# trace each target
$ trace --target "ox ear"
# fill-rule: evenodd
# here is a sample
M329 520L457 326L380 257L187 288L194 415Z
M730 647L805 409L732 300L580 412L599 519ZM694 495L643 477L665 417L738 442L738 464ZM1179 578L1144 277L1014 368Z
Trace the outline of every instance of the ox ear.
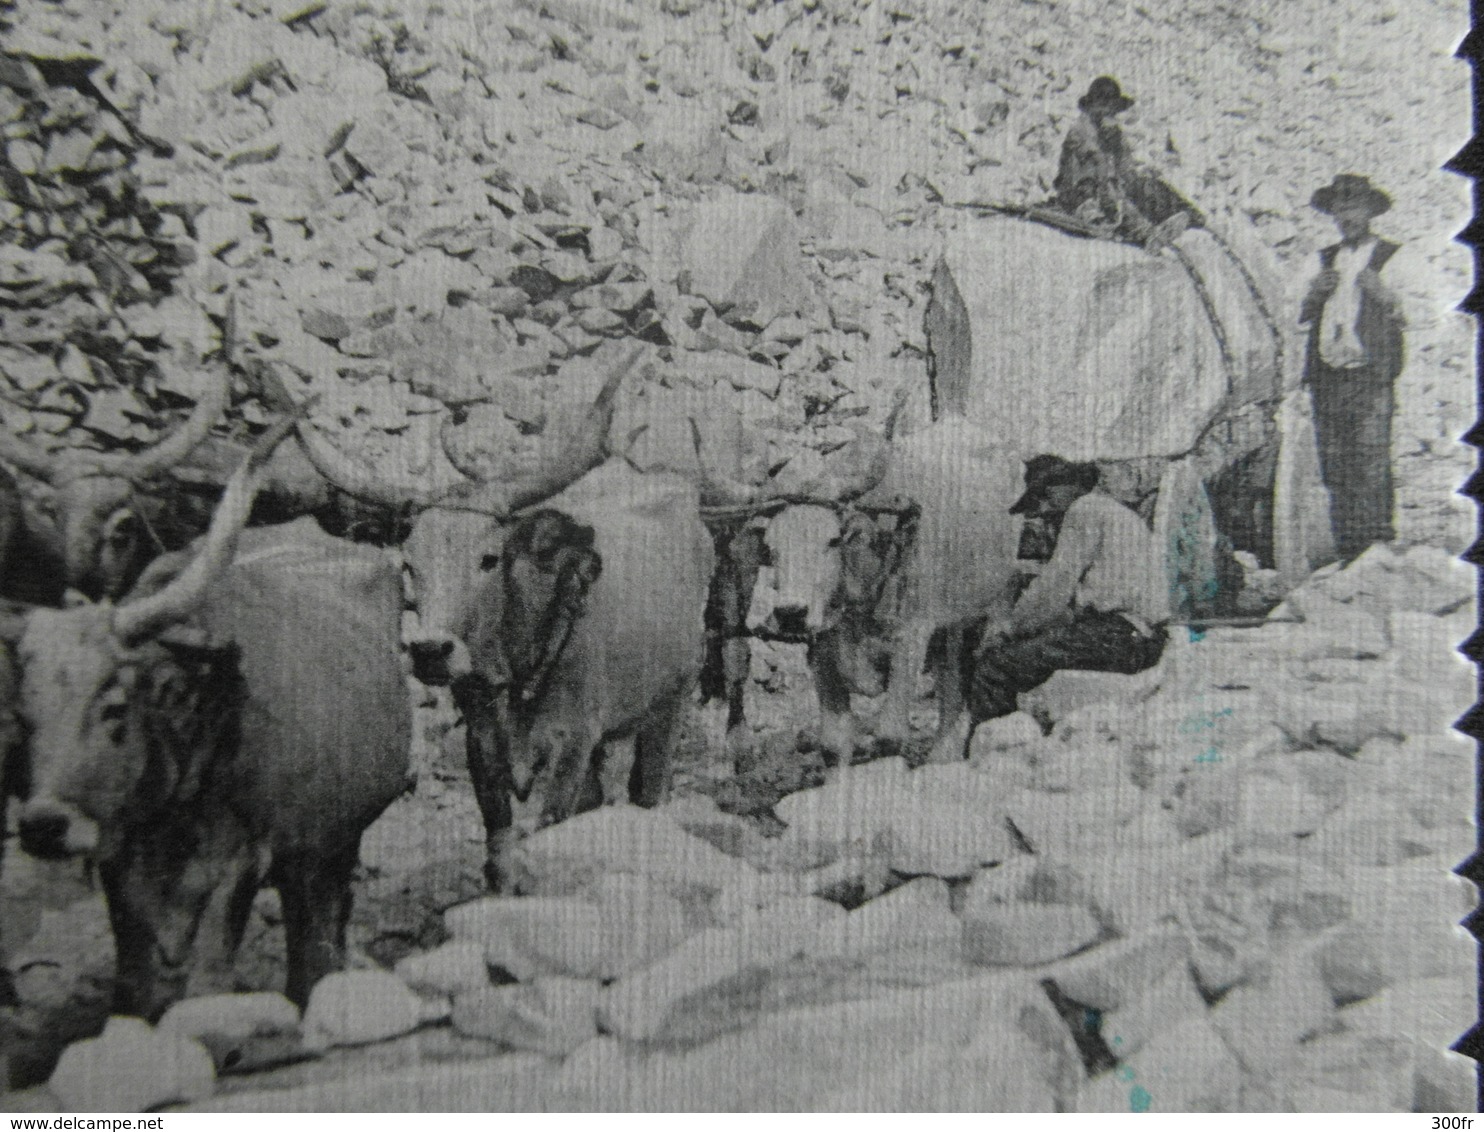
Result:
M564 549L571 547L591 549L595 536L593 528L578 523L560 511L544 508L524 516L510 533L505 542L505 552L511 555L533 558L542 570L549 570L554 556Z

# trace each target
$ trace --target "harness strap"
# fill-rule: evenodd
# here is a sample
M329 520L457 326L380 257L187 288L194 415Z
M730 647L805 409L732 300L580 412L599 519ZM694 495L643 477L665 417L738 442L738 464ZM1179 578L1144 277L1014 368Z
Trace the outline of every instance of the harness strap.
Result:
M527 708L533 707L547 690L553 672L563 656L579 619L585 610L586 587L577 576L575 566L569 565L557 584L558 593L553 602L554 612L542 635L547 644L530 676L523 681L511 680L510 687L516 702Z
M1199 271L1184 251L1174 244L1167 244L1168 248L1182 266L1193 284L1212 329L1220 352L1226 383L1227 397L1232 396L1235 386L1235 362L1232 356L1224 325L1216 309L1214 301Z
M1208 225L1205 230L1239 273L1274 341L1275 357L1274 365L1277 378L1281 384L1286 351L1284 335L1259 285L1247 265L1218 231Z
M135 515L145 530L154 546L156 554L166 554L168 550L163 540L160 536L155 526L148 517L146 508L141 505L137 486L131 482L130 501Z

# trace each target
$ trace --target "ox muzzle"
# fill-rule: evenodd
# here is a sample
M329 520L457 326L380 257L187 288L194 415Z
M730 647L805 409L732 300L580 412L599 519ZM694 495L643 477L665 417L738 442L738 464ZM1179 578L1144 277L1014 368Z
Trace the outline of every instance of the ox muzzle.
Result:
M98 851L101 840L98 824L72 807L55 799L39 798L27 802L21 809L18 824L19 840L23 850L34 857L51 860L94 854Z
M468 648L462 640L449 634L419 638L411 641L407 645L415 678L426 685L434 687L446 687L473 672L472 660Z
M759 570L750 606L744 618L748 632L761 637L794 642L807 642L830 626L832 609L826 597L779 592L775 570L770 567L763 567Z

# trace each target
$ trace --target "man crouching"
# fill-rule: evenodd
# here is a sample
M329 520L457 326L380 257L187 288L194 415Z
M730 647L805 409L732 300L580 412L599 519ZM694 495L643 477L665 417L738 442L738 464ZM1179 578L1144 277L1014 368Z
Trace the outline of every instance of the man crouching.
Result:
M1164 626L1170 615L1166 580L1155 564L1152 534L1137 513L1097 488L1099 475L1095 464L1071 462L1053 455L1040 455L1026 463L1026 492L1008 511L1038 519L1056 533L1053 553L1005 618L989 621L976 651L967 697L973 725L1017 711L1017 696L1046 682L1057 670L1072 669L1134 674L1158 663L1167 640Z

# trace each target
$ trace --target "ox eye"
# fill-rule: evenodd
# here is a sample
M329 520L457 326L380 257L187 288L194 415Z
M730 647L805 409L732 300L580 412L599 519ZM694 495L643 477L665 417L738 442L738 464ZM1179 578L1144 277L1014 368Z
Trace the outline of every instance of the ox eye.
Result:
M107 541L110 548L116 550L123 550L130 546L135 539L135 530L133 521L122 521L107 535Z
M499 562L499 556L494 554L486 554L481 558L479 570L486 572L495 569Z

